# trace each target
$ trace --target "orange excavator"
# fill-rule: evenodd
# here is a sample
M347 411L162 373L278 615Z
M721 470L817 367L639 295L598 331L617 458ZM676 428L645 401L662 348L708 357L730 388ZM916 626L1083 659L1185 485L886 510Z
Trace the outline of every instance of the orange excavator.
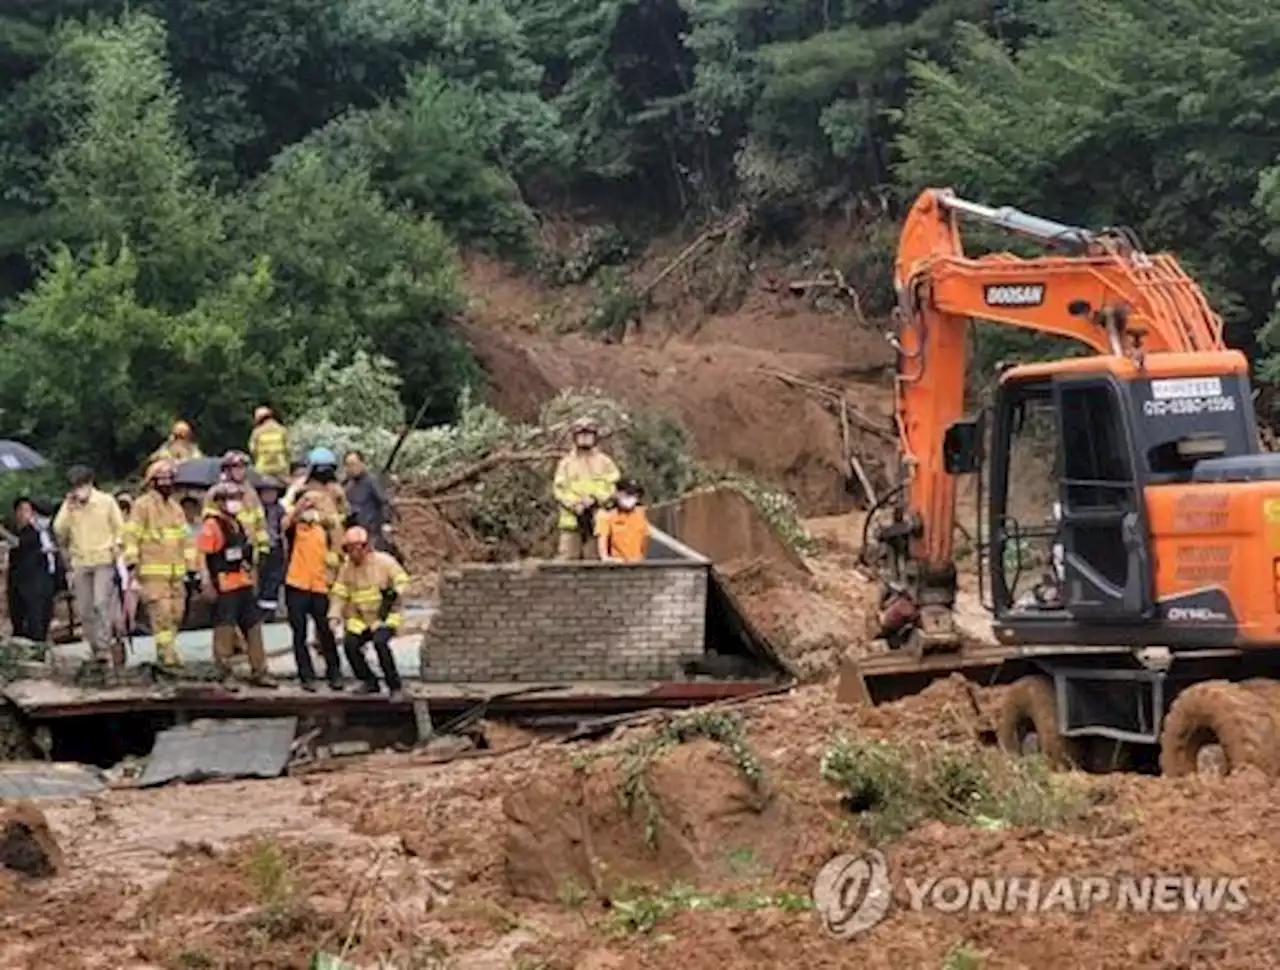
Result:
M1128 230L1087 231L1023 213L964 201L945 188L923 191L905 220L896 261L896 405L900 482L872 511L864 550L884 579L878 632L891 648L846 668L844 694L880 699L916 690L936 677L957 671L980 683L1009 683L997 730L1002 746L1018 752L1038 751L1056 762L1158 762L1166 773L1228 770L1246 762L1280 769L1280 738L1270 737L1270 700L1280 716L1280 660L1280 456L1260 451L1246 357L1224 345L1221 320L1172 254L1146 254ZM991 403L973 408L967 383L971 326L974 319L1069 340L1086 353L1065 359L1001 368ZM976 477L979 592L993 616L993 639L973 640L957 624L956 492L963 475ZM1006 253L966 256L959 228L968 220L1033 241L1048 253L1028 258ZM1027 511L1035 494L1045 497L1044 512Z

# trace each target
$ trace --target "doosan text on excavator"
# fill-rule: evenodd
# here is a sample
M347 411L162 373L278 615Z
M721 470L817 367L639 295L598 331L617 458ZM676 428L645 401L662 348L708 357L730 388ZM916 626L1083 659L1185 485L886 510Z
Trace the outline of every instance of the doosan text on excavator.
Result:
M842 692L877 699L919 689L935 677L957 672L981 683L1010 683L999 719L999 742L1012 752L1038 752L1058 764L1158 766L1167 774L1280 767L1280 738L1273 734L1270 714L1280 715L1280 455L1261 450L1245 355L1224 345L1221 320L1172 254L1146 253L1128 230L1091 231L960 199L946 189L929 189L916 200L903 226L895 266L899 484L873 508L864 556L881 570L884 581L879 632L892 649L845 665ZM1065 359L1002 368L991 404L973 408L966 383L970 331L974 319L1071 340L1087 353ZM980 591L994 618L995 644L974 642L957 627L956 496L959 479L977 476ZM1054 469L1056 500L1039 521L1023 521L1010 459L1031 439ZM1047 252L1028 258L1005 252L966 256L959 228L968 220L1033 241ZM1038 541L1052 552L1034 564L1028 550Z

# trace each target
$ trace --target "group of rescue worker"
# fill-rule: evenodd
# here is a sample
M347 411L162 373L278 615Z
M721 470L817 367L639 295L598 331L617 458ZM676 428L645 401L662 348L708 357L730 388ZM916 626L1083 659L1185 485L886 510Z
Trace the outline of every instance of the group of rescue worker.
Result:
M53 535L70 560L70 583L95 663L122 663L111 633L111 618L123 592L135 589L147 611L161 669L175 672L184 665L176 642L189 597L200 596L212 605L213 660L226 687L235 690L231 661L243 649L250 668L249 683L272 687L263 638L262 621L275 613L282 585L298 674L304 690L317 690L317 679L306 635L313 624L329 687L342 690L344 679L338 651L339 638L360 692L377 694L382 689L363 649L372 644L387 689L396 696L403 687L389 643L403 622L402 600L410 579L388 540L390 503L356 451L346 454L346 482L339 483L337 456L328 448L314 448L303 461L290 463L287 431L267 407L257 408L248 453L233 450L222 456L220 478L205 494L194 530L174 480L179 464L202 456L188 422L177 421L168 440L152 455L143 477L143 494L124 503L96 488L89 468L72 469L70 490L51 526ZM250 464L257 475L258 487L249 482Z
M573 447L557 464L552 491L558 507L558 533L557 556L563 560L595 559L626 563L640 561L646 557L649 543L649 528L641 484L630 478L623 478L615 462L599 446L600 426L593 418L583 417L574 421L571 427Z
M268 406L256 409L247 452L231 451L221 457L219 479L201 497L183 493L175 478L181 464L203 456L188 421L176 421L167 440L150 456L139 495L109 495L97 488L90 468L72 468L69 491L51 523L37 518L24 498L14 508L31 556L62 562L95 664L124 664L118 619L123 613L125 634L131 629L131 597L145 605L161 669L173 672L185 666L176 641L193 597L203 598L212 608L212 657L224 685L235 690L231 664L238 651L246 653L252 685L272 687L263 637L263 620L276 614L282 587L297 673L304 690L318 690L318 678L307 638L313 626L325 682L336 691L345 687L339 645L362 692L378 693L382 688L364 653L372 645L387 689L396 696L403 688L390 643L403 622L402 601L410 579L390 538L392 504L357 450L346 453L341 483L336 453L326 447L313 448L302 461L291 462L288 431ZM628 563L645 559L650 530L641 485L621 474L614 460L600 448L601 428L592 418L580 418L571 425L573 446L556 467L552 489L558 509L558 558ZM21 623L34 639L43 639L51 612L33 603Z

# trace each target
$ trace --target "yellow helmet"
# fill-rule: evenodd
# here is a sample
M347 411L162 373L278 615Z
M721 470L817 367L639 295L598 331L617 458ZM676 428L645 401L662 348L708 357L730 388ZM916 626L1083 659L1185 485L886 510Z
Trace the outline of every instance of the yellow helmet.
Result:
M149 484L157 478L163 476L172 477L174 473L173 463L167 459L162 458L154 461L148 466L144 475L144 484Z

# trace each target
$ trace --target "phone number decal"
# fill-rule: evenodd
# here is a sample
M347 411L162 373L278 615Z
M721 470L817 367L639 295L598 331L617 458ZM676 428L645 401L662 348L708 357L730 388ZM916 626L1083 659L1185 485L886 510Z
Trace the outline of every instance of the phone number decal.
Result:
M1149 417L1158 417L1176 415L1196 415L1204 413L1214 413L1231 412L1236 410L1236 399L1228 396L1218 397L1181 398L1147 401L1143 403L1143 413Z

